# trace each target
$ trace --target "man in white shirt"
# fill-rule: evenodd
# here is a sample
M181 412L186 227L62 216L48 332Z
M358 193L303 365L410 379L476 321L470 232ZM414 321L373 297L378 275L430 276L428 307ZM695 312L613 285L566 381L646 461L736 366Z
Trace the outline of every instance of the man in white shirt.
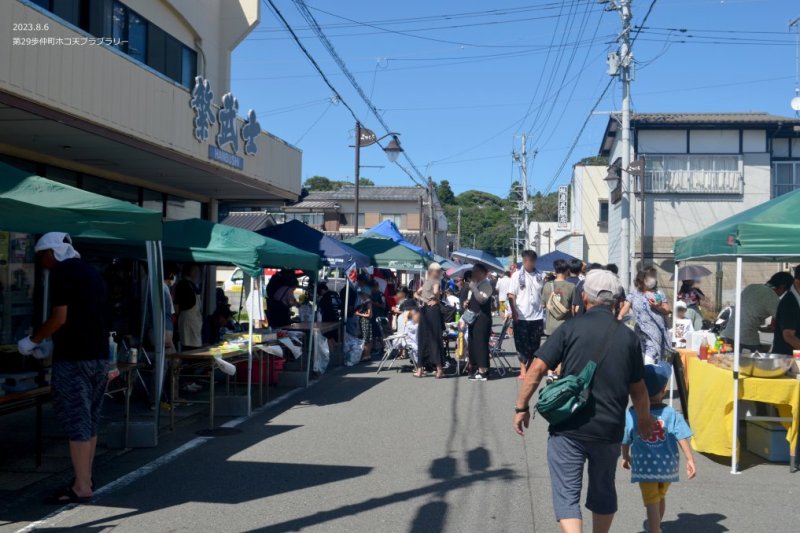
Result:
M524 379L527 368L535 356L535 352L539 349L544 327L544 309L542 301L542 293L544 282L542 273L536 270L537 254L531 250L527 250L523 252L522 268L512 275L508 291L508 297L512 318L514 322L514 340L520 363L520 379Z
M507 270L497 282L496 290L498 297L499 304L498 309L500 318L504 320L509 312L507 302L508 304L508 294L510 286L511 278L510 279L511 273Z

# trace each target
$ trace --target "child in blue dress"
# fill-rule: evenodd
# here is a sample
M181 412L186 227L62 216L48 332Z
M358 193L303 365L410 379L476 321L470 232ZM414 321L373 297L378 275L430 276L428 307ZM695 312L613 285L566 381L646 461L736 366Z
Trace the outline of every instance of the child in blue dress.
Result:
M655 420L650 438L645 440L637 435L636 415L632 408L627 412L626 425L622 448L623 468L632 470L632 482L639 483L647 513L646 531L650 533L659 533L665 512L666 495L671 483L679 481L679 447L686 458L687 475L689 479L695 478L696 470L692 452L689 442L692 432L682 415L662 402L671 373L671 368L666 362L658 365L645 365L644 379L650 396L651 414Z

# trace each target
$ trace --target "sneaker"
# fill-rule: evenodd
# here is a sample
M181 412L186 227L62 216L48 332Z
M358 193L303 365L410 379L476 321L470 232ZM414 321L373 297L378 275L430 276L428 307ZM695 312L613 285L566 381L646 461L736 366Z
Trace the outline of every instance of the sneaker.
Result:
M488 379L488 375L480 372L476 372L476 373L470 376L469 376L468 380L473 381L487 381Z

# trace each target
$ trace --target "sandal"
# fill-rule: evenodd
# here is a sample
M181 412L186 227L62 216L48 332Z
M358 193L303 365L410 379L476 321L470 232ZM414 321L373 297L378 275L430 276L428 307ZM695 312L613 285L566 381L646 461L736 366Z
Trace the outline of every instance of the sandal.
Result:
M55 492L45 500L46 504L56 505L77 504L89 503L92 499L92 497L82 497L77 495L71 487L68 487Z
M95 483L93 478L91 478L91 490L94 492L96 488ZM77 478L73 477L70 482L68 486L71 487L73 487L74 486L76 482L76 479Z

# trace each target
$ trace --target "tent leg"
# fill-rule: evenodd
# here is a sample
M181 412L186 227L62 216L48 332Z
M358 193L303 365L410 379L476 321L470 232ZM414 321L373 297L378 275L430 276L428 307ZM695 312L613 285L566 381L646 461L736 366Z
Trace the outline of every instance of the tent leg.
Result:
M253 337L254 321L252 309L248 309L248 359L247 382L247 415L249 416L252 412L252 378L253 356ZM250 296L255 305L260 305L259 299L253 294L254 286L254 278L248 275ZM263 371L260 368L259 372Z
M306 387L309 387L312 363L312 359L314 351L315 337L315 333L314 326L316 321L317 305L318 283L315 283L312 304L312 311L309 328L308 353L306 375Z
M677 338L677 324L676 326L677 316L678 289L679 279L678 281L679 272L679 262L676 261L674 267L673 293L672 330L672 338L674 342ZM675 375L673 366L670 377L669 394L669 404L672 408L674 397L674 381Z
M731 474L738 474L738 445L739 411L738 399L739 387L740 348L741 302L742 278L742 258L737 256L736 265L736 284L735 307L735 327L734 350L733 373L733 416Z
M149 280L150 299L152 308L155 351L155 364L153 396L155 401L154 420L154 441L157 446L158 441L160 410L160 402L163 385L165 369L165 354L164 335L165 327L163 280L163 255L160 241L148 241L146 245Z

